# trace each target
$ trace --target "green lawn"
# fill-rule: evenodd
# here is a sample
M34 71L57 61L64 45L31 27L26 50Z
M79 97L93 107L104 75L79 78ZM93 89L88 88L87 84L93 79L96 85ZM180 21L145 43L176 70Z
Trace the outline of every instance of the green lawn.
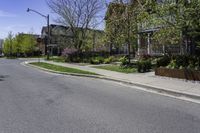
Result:
M61 62L64 63L65 62L65 58L64 57L56 56L52 56L48 59L51 61L57 62Z
M106 65L104 66L94 66L94 68L104 69L107 70L119 72L126 73L132 73L137 72L137 69L135 68L123 68L117 65Z
M21 57L14 57L17 58L23 58L21 59L25 58L23 59L30 58L47 58L47 56L43 55L39 56L33 56Z
M41 62L32 62L34 63L30 63L30 64L44 68L51 70L52 70L60 72L72 73L81 74L82 74L97 75L98 75L98 74L91 72L85 71L78 69L66 67L55 65L47 63Z

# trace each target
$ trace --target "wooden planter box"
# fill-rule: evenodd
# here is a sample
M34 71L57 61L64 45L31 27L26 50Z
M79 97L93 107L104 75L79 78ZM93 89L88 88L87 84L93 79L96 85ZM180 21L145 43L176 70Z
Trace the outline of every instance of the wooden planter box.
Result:
M193 80L200 81L200 71L193 70L183 69L179 70L181 69L176 69L160 68L156 68L155 71L155 75L162 76L170 77L175 78L185 79L189 80Z

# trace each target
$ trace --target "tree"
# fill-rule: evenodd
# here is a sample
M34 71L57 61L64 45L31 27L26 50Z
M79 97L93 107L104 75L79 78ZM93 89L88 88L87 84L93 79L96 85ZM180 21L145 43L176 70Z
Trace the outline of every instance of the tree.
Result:
M123 33L122 33L124 29L124 21L123 14L125 11L126 6L124 4L118 3L110 3L107 10L105 20L106 18L106 28L105 26L106 38L107 41L110 45L110 52L112 55L112 48L114 47L118 49L123 43Z
M3 44L3 51L5 55L10 57L11 56L13 55L13 44L14 40L13 42L13 36L12 32L9 32L8 35Z
M186 43L184 44L188 45L190 41L193 45L198 44L198 39L200 35L200 7L200 1L198 0L179 0L174 2L170 1L166 1L158 4L154 4L154 6L151 6L151 13L148 14L148 17L156 16L154 21L154 25L160 25L161 28L154 35L154 39L165 44L181 44Z
M32 35L28 34L24 34L23 37L22 45L22 49L21 49L25 56L29 55L33 55L33 53L35 50L36 40Z
M97 49L101 51L103 51L104 47L104 43L103 41L104 35L104 31L98 30L89 30L88 37L86 43L86 49L84 50L89 51L93 51L94 53Z
M137 13L139 9L135 3L126 3L122 1L118 1L109 4L106 16L106 28L107 42L111 43L110 44L110 51L112 51L112 49L113 45L118 48L120 48L123 44L127 44L128 52L128 56L129 62L130 64L130 59L131 53L130 55L131 47L132 47L133 54L134 52L135 54L136 45L137 31L138 33L137 24L138 24Z
M13 52L17 57L20 56L21 52L22 54L22 50L23 44L22 46L23 42L23 38L24 39L23 35L18 34L18 36L17 34L13 40L14 41L13 46Z
M36 48L36 39L30 34L19 34L14 37L12 33L13 32L9 32L8 36L5 40L3 46L4 44L3 51L6 56L17 56L17 57L21 55L22 54L24 54L26 56L31 55L35 52Z
M48 0L48 2L47 3L51 10L59 16L59 18L55 21L62 24L66 26L69 26L72 32L73 36L73 45L78 51L82 51L84 48L86 44L88 33L88 29L92 27L94 21L92 20L99 20L100 10L101 12L103 8L103 4L101 0L56 0L58 1L52 0Z

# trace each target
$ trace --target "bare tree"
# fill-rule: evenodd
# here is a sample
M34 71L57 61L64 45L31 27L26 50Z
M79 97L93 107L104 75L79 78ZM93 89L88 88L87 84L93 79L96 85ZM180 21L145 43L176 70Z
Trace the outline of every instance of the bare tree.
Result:
M56 19L57 22L66 26L69 26L72 32L74 38L73 39L73 43L75 48L79 50L82 50L86 44L86 41L88 33L88 29L91 28L92 28L94 20L99 20L99 18L101 15L100 11L101 12L103 10L104 4L102 1L103 0L55 0L47 0L47 3L51 10L59 16L57 20Z

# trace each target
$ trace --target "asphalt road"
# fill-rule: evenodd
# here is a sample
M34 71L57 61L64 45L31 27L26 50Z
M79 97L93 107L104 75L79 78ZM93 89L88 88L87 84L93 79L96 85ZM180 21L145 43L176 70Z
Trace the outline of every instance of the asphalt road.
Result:
M163 96L146 92L132 88L122 86L113 82L97 79L68 76L64 76L55 74L51 74L32 68L27 67L20 65L20 60L12 60L0 59L0 133L200 133L200 105Z

